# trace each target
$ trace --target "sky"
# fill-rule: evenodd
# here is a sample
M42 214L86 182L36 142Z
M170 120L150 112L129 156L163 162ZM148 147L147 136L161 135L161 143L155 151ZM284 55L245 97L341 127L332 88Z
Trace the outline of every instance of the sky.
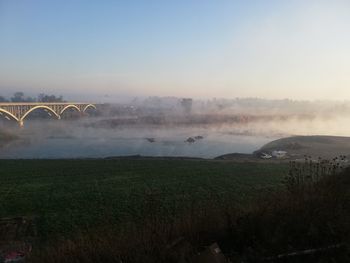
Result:
M23 90L26 94L52 93L69 98L96 100L141 96L169 96L203 98L213 98L259 97L272 99L335 100L350 100L350 1L321 0L161 0L18 0L0 0L0 96Z

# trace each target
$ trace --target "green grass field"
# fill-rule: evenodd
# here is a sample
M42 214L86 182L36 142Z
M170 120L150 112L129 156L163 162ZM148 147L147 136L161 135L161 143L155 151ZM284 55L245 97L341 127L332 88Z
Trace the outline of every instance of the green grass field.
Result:
M144 203L151 197L157 196L160 206L185 206L193 201L199 202L214 198L230 198L236 202L242 203L267 188L279 186L288 169L288 164L256 163L237 163L222 161L192 160L128 159L102 160L0 160L0 217L31 216L38 218L38 229L41 236L53 237L57 234L68 235L78 229L87 228L100 223L107 217L113 217L118 223L133 217L138 217L147 212Z

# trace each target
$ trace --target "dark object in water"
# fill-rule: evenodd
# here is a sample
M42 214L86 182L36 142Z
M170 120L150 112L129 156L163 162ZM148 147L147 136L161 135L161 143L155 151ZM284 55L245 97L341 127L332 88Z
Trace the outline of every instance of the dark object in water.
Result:
M155 138L145 138L148 142L152 143L155 142Z
M205 138L202 136L195 136L194 139L196 140L200 140Z
M191 137L190 137L184 142L193 143L195 142L195 139Z

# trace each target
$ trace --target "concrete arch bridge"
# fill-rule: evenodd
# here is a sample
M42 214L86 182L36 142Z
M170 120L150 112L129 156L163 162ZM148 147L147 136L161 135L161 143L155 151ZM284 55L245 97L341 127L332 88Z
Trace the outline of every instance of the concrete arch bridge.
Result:
M11 119L18 122L21 127L24 125L24 121L29 114L37 110L41 109L47 112L51 116L57 119L61 119L62 114L68 110L74 110L78 112L83 115L89 109L96 109L96 105L88 103L73 103L69 102L59 103L27 103L0 103L0 115L2 115L6 118L10 120Z

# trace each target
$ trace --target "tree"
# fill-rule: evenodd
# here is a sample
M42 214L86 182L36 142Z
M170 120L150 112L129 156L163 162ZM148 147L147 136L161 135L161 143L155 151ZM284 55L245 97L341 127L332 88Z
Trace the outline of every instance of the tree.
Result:
M38 100L40 102L63 102L63 97L61 96L57 97L54 95L49 95L41 93L40 95L39 93Z
M1 96L0 97L0 102L8 102L8 101L5 97Z
M183 98L181 101L181 105L183 109L185 114L190 114L192 109L193 100L190 98Z
M12 98L11 97L11 102L35 102L36 100L35 98L29 97L25 97L23 92L15 92Z
M22 92L15 92L12 98L11 99L12 102L23 102L24 100L24 93Z

